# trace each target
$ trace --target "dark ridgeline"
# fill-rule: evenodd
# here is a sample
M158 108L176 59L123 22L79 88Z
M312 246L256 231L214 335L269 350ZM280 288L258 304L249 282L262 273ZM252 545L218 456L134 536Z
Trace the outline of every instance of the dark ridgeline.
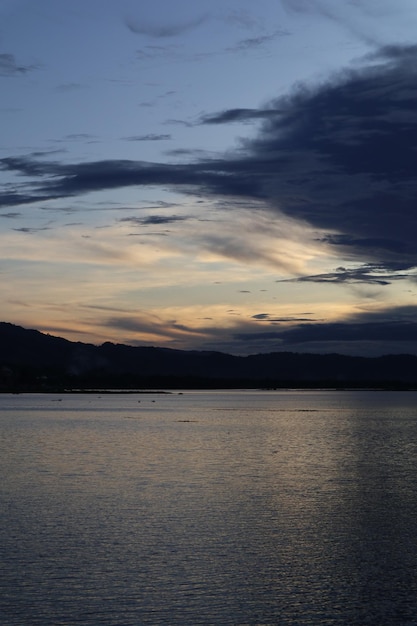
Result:
M153 347L137 347L107 342L99 346L78 342L73 342L0 321L0 391L57 391L76 389L138 389L223 388L350 387L417 388L417 355L390 355L373 358L348 356L337 354L305 354L282 352L244 356L235 356L219 352L203 351L186 351Z

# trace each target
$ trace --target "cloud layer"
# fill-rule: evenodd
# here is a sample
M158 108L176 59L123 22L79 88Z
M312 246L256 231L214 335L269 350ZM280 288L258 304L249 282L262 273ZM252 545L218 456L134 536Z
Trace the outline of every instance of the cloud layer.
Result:
M33 156L0 159L1 169L25 176L25 183L8 187L0 196L0 206L7 207L51 199L75 196L91 192L134 186L168 186L215 196L230 196L261 200L279 218L280 213L306 222L324 232L322 243L339 251L342 256L366 263L380 263L387 268L404 269L417 265L417 222L415 215L417 188L415 165L417 138L417 111L415 105L417 97L417 47L389 47L370 57L361 69L346 71L315 87L301 87L285 98L281 98L258 110L234 109L203 117L202 123L210 124L257 119L263 120L256 138L242 142L241 150L219 158L178 164L113 160L67 164L36 160Z

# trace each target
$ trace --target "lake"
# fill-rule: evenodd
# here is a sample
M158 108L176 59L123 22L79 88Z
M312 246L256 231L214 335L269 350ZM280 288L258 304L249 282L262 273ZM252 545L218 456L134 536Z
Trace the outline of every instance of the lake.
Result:
M9 626L117 626L159 625L310 626L417 625L417 392L365 391L187 391L168 394L0 394L0 520L1 552L0 585L0 623Z

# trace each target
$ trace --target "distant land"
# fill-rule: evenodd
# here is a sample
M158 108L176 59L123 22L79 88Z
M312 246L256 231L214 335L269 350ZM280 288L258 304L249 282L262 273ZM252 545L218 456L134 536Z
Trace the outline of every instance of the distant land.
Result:
M98 346L64 339L0 321L0 392L58 392L82 390L114 390L244 388L376 388L417 389L417 355L389 355L378 357L358 357L335 354L319 354L280 352L239 356L209 351L187 351L154 347L137 347L107 342Z

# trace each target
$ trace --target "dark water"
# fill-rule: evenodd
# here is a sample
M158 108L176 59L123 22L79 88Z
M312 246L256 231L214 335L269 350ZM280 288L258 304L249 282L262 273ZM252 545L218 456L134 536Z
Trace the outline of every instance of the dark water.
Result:
M380 626L417 624L417 394L413 392L186 392L182 395L126 395L0 396L0 531L1 547L0 588L0 623L8 626L139 625L307 625Z

